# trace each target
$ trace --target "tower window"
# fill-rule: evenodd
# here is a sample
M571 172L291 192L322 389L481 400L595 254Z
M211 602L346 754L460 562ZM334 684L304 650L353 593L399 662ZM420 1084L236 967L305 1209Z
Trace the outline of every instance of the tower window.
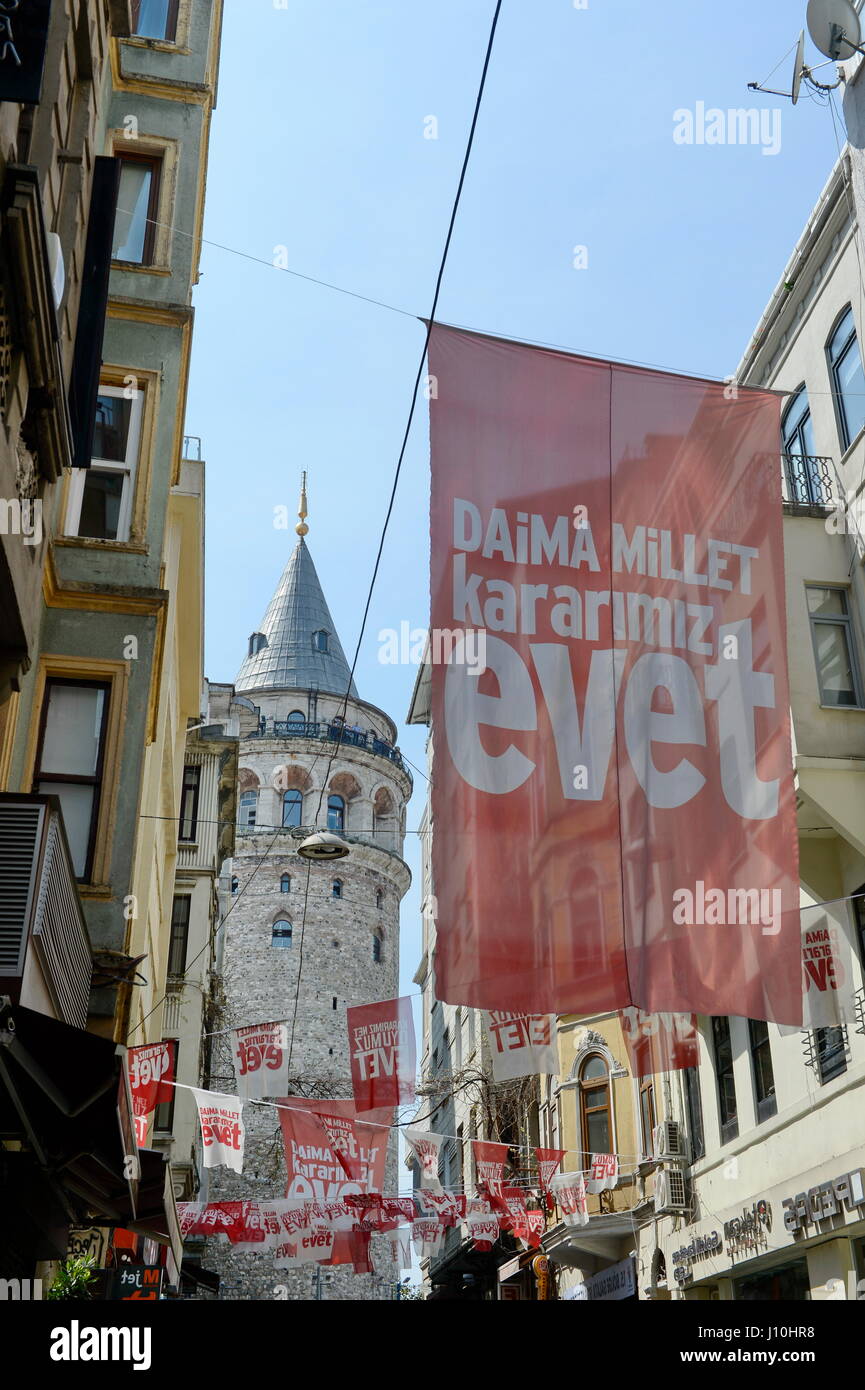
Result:
M283 827L299 827L302 823L302 808L303 802L302 793L297 790L289 790L283 794L283 808L282 823Z
M329 649L328 646L328 634L326 630L319 630L313 634L313 647L316 652L323 653L327 653Z
M283 874L280 881L280 891L287 894L290 890L291 884L291 878L289 874Z
M337 1009L337 998L333 996L332 1001L332 1009L335 1010Z
M375 963L380 963L382 959L382 939L380 933L374 933L372 940L372 958Z
M335 795L331 795L328 799L328 829L332 831L343 831L345 827L345 801L341 796Z
M233 895L238 893L239 889L239 880L236 875L231 878L231 892Z
M341 899L343 895L343 882L339 879L334 879L332 885L332 896L335 898Z
M241 793L238 822L240 828L253 828L256 823L258 795L255 789Z
M376 909L380 910L382 909L383 901L383 895L382 890L376 890L375 901Z
M293 931L292 924L286 920L280 920L273 924L272 933L272 947L281 948L290 948L292 944L292 935Z
M306 716L301 710L293 710L288 717L287 724L290 730L300 732L305 732L306 726Z

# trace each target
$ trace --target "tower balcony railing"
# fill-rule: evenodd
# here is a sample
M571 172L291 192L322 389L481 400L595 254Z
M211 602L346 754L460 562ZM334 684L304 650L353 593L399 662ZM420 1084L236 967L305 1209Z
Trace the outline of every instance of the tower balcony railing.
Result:
M343 725L338 721L323 721L281 720L270 717L262 717L257 731L245 736L249 738L301 738L335 742L346 746L359 748L395 763L411 782L411 772L399 749L389 743L373 730L363 730L357 727Z
M813 510L824 511L831 509L842 497L833 459L827 456L817 456L783 453L782 498L789 511L808 514Z

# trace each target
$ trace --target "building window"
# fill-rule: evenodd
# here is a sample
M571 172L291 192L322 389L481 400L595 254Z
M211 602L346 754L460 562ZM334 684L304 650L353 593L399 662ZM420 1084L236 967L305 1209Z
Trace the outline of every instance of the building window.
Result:
M185 842L195 841L197 834L197 819L201 768L193 765L185 765L182 788L180 818L178 840Z
M331 795L328 799L328 830L333 831L343 831L345 827L345 801L341 796L335 795Z
M690 1144L691 1162L695 1161L705 1154L705 1145L702 1108L698 1067L684 1069L683 1075Z
M782 417L782 446L790 500L807 505L822 504L827 500L816 460L812 425L807 391L804 386L793 396Z
M329 649L328 646L328 633L324 630L318 630L313 635L313 647L316 652L323 653L327 653Z
M191 894L174 895L172 908L171 929L167 972L169 976L181 976L185 973L186 963L191 900Z
M586 1059L581 1067L579 1088L581 1131L584 1157L589 1158L594 1153L612 1153L612 1129L611 1122L608 1072L606 1064L601 1056L593 1054Z
M160 178L162 165L161 158L141 154L117 153L121 167L120 182L112 248L112 260L148 266L153 263L157 226Z
M821 705L835 707L862 707L861 687L855 658L851 620L846 590L840 587L808 585L806 591Z
M847 1037L845 1028L841 1026L821 1028L814 1031L814 1049L817 1066L817 1074L822 1085L844 1073L847 1069Z
M170 1133L173 1128L174 1111L177 1092L178 1087L172 1086L170 1099L157 1105L154 1114L153 1132ZM180 1044L178 1040L174 1040L175 1077L179 1076L179 1058Z
M98 393L92 461L90 467L74 470L70 481L64 532L71 536L125 542L130 538L135 481L139 460L144 393L103 384Z
M377 909L380 910L382 909L383 901L383 894L382 890L378 889L375 896L375 904Z
M650 1157L653 1153L653 1134L656 1122L653 1084L650 1079L644 1079L640 1086L640 1109L643 1143L643 1155Z
M258 794L256 790L249 790L242 793L240 797L238 823L240 828L250 829L255 827L256 822Z
M291 878L289 874L282 874L280 882L280 889L281 893L286 893L290 892L291 884Z
M757 1122L760 1123L777 1114L777 1105L768 1026L765 1021L748 1019L749 1041L754 1081L757 1117Z
M239 880L236 875L232 876L231 883L231 894L234 895L238 893L239 889Z
M283 919L274 923L272 930L272 937L271 946L277 948L290 948L292 944L292 933L293 929L291 923Z
M832 383L832 387L843 453L847 450L865 424L865 380L853 317L852 309L849 305L842 315L827 344L827 353Z
M61 804L64 826L76 877L81 881L88 881L91 874L102 786L110 684L102 682L79 682L58 677L47 679L44 698L33 792L58 796Z
M172 42L176 37L179 0L132 0L132 33L136 36Z
M382 939L380 933L374 932L372 939L372 956L374 963L380 963L382 959Z
M342 898L343 894L343 883L339 878L332 881L332 894L333 898Z
M283 796L282 821L283 827L300 827L302 823L302 812L303 802L302 793L297 789L286 791Z
M306 717L302 711L294 710L289 714L287 722L289 729L304 732L306 727Z
M738 1124L730 1024L729 1017L712 1017L716 1082L718 1089L721 1138L722 1145L738 1136Z

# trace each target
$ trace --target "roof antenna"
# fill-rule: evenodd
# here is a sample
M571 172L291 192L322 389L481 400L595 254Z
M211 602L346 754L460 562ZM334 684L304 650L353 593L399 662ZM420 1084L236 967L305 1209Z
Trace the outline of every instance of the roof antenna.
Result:
M307 474L305 469L302 474L302 483L298 514L300 521L295 529L297 534L302 538L308 534L309 528L306 524L306 518L308 514L306 487L307 489Z
M806 21L811 38L818 50L833 61L849 59L854 52L865 52L861 45L861 27L859 17L850 0L809 0Z
M756 82L747 83L749 89L790 98L795 106L798 102L803 75L810 76L810 72L804 63L804 29L800 34L796 48L790 93L767 88Z

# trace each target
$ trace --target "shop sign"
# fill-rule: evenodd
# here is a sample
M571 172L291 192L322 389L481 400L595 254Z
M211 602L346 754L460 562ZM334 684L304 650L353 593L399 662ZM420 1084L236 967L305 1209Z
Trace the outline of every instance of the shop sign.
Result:
M519 1256L500 1266L498 1270L498 1280L501 1283L509 1279L520 1271L520 1256Z
M772 1215L771 1206L766 1199L760 1199L753 1203L751 1209L744 1208L742 1214L724 1223L724 1238L727 1243L728 1254L735 1256L744 1252L752 1253L768 1247L767 1234L772 1228Z
M161 1266L125 1265L113 1272L108 1295L108 1299L123 1301L154 1301L159 1300L163 1270Z
M782 1199L785 1228L796 1236L805 1227L844 1213L844 1207L851 1211L865 1204L865 1188L862 1170L858 1169L811 1188L806 1192L797 1193L795 1197Z
M693 1277L692 1262L721 1252L723 1248L722 1238L718 1232L714 1230L705 1236L695 1236L688 1245L682 1247L673 1253L674 1274L677 1284L684 1284Z
M97 1268L104 1268L107 1249L112 1228L94 1227L70 1229L68 1235L67 1254L68 1258L88 1257L93 1259Z
M581 1301L595 1301L618 1300L634 1296L636 1292L635 1264L633 1258L629 1258L589 1277L570 1291L571 1298Z

